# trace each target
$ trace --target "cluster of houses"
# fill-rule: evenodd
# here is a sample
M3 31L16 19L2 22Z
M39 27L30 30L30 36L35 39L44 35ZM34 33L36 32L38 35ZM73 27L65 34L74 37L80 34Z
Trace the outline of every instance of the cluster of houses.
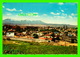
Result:
M39 39L48 40L52 41L65 39L62 37L65 36L77 38L77 29L71 28L69 28L65 27L67 28L61 27L48 27L50 26L46 27L42 27L36 26L38 27L32 26L25 26L11 25L4 25L3 28L3 35L6 37L11 37L22 38L26 38L37 39L35 38Z

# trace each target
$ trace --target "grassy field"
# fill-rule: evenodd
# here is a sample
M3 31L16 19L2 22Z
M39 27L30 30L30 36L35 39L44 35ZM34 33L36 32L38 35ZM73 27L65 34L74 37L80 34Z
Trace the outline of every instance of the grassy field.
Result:
M42 43L28 42L17 41L13 41L9 40L10 41L6 40L4 41L3 42L3 54L77 54L77 47L75 46L55 46L49 45Z

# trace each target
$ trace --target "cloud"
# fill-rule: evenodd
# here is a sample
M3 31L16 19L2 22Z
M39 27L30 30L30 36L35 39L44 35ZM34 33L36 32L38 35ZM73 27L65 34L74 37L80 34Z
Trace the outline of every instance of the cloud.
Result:
M7 13L9 14L5 14L8 15L13 15L11 13Z
M77 16L77 14L71 13L71 16Z
M70 14L73 16L76 14L72 13Z
M49 14L56 15L60 15L60 13L49 12L51 13Z
M21 9L18 11L23 11Z
M77 25L77 17L73 17L70 15L68 16L53 16L51 19L51 21L47 21L46 19L46 22L57 24L68 24L73 25ZM52 21L53 18L53 23Z
M3 6L1 7L5 8L5 6Z
M53 16L54 19L62 19L67 17L61 16Z
M60 15L60 13L56 13L56 15Z
M68 17L70 18L74 18L73 17L69 15Z
M12 9L6 8L6 10L11 11L18 11L14 8Z
M62 16L67 16L67 14L63 13L62 12Z
M58 3L59 5L63 5L65 3Z
M61 10L61 12L64 12L64 10Z
M56 14L53 12L49 13L52 14Z
M34 14L38 14L40 13L34 12Z
M15 8L12 9L6 8L6 10L11 11L23 11L21 10L22 9L18 10Z
M43 16L47 16L47 14L43 14Z

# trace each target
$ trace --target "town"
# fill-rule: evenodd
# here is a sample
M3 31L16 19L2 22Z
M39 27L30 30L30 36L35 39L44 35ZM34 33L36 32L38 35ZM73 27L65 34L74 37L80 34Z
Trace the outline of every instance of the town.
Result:
M44 26L26 26L12 25L3 25L3 38L7 37L7 39L10 39L11 37L18 38L25 38L34 39L38 39L47 40L48 42L52 41L55 42L59 42L60 40L65 41L72 43L77 43L77 28L76 27L72 28L74 27L68 27L67 25L63 25L63 27L58 27Z

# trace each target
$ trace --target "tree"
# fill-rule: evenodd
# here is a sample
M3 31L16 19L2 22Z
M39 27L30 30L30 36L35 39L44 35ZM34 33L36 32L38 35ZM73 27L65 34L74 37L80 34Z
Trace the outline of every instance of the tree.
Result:
M20 26L17 26L15 30L18 32L22 32L22 28L21 30Z
M40 37L36 34L33 34L34 39L35 38L36 38Z

